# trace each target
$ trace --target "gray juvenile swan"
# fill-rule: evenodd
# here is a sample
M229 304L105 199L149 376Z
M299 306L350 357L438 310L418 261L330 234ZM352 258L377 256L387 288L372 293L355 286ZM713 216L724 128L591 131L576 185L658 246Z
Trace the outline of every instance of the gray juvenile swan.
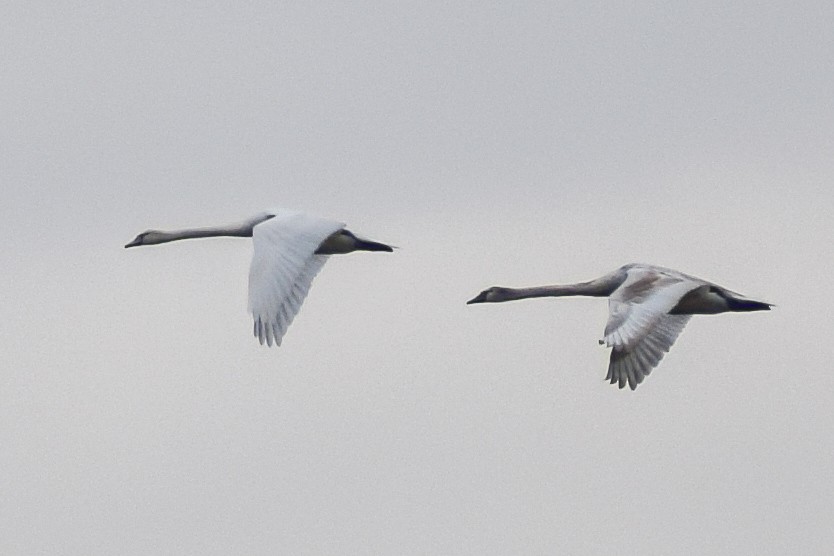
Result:
M626 265L596 280L570 285L556 285L516 289L499 287L488 288L471 300L467 304L498 302L538 297L583 296L609 297L609 317L601 343L613 348L606 379L624 389L626 382L633 391L657 365L672 345L692 315L770 310L771 304L751 300L715 284L672 270L655 266L635 263Z
M329 255L349 253L355 251L394 251L390 246L358 237L346 229L343 223L288 210L279 209L259 214L240 223L223 226L169 231L150 230L140 234L124 247L158 244L185 239L223 236L252 237L254 248L249 277L249 308L254 320L254 334L262 344L281 346L282 338L299 309L310 288L312 282L327 260Z

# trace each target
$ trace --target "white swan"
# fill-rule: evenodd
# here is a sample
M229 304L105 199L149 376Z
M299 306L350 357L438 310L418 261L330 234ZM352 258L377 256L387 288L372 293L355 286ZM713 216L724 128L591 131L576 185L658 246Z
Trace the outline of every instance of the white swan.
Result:
M623 388L627 382L633 391L660 361L672 345L692 315L768 310L771 304L751 300L715 284L672 270L646 264L628 264L598 279L573 285L557 285L517 289L497 287L486 289L467 303L501 302L536 297L583 296L609 297L609 317L601 343L612 348L607 379Z
M254 320L254 335L263 343L280 345L285 332L300 308L314 278L326 262L329 255L349 253L355 251L393 251L391 246L359 238L345 228L343 223L288 210L275 210L262 213L240 223L223 226L182 230L169 232L150 230L140 234L124 247L159 244L184 239L222 236L253 237L254 248L249 277L249 308Z

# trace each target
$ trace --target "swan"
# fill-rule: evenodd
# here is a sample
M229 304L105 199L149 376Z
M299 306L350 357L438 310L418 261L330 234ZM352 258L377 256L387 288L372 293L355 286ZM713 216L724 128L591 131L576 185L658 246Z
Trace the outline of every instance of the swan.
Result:
M149 230L138 235L125 248L163 243L185 239L223 236L252 237L254 247L249 276L249 310L254 320L254 334L261 344L280 346L287 329L297 313L310 288L312 282L327 260L329 255L349 253L355 251L370 251L393 252L391 246L358 237L348 230L343 223L295 211L279 209L261 213L241 222L223 226L166 231Z
M557 285L523 288L492 287L483 291L466 304L490 303L538 297L583 296L609 297L609 316L603 339L598 342L612 348L606 380L622 389L627 383L633 391L658 364L680 334L692 315L770 310L771 304L751 300L716 284L669 269L652 265L633 263L624 266L595 280L569 285Z

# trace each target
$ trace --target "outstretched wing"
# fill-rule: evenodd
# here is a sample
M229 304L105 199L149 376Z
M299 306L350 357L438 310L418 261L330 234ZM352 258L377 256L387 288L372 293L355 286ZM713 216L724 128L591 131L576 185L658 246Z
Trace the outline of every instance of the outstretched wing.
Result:
M254 335L263 343L280 345L283 336L302 304L316 275L329 257L315 254L320 244L333 233L343 228L345 224L301 213L277 212L274 217L254 227L253 232L254 251L249 278L249 308L254 320Z
M634 390L652 370L656 367L682 331L692 315L667 315L659 319L651 329L638 341L629 348L622 346L614 346L611 353L608 371L606 378L612 384L618 383L620 388L624 388L627 381L630 388Z
M612 348L607 379L623 388L627 382L633 391L658 364L663 356L671 347L689 320L690 315L670 315L669 313L686 293L700 286L699 282L675 273L652 268L635 268L629 270L629 278L609 297L609 318L605 331L604 343Z

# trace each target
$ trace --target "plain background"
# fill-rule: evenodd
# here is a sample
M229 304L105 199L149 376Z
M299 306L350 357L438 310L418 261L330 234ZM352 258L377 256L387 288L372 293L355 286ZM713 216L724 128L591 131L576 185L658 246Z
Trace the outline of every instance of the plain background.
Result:
M582 2L5 2L0 9L0 280L0 552L4 554L815 554L834 545L834 437L830 277L834 269L834 4L827 2ZM672 267L777 305L773 312L694 318L664 361L635 393L604 383L608 352L598 345L608 312L605 299L546 299L491 306L464 305L487 285L523 286L588 280L634 260ZM325 267L280 349L261 348L253 338L245 304L250 241L237 239L200 240L125 251L122 246L141 231L227 223L276 205L345 220L354 232L402 247L395 253L336 256Z

